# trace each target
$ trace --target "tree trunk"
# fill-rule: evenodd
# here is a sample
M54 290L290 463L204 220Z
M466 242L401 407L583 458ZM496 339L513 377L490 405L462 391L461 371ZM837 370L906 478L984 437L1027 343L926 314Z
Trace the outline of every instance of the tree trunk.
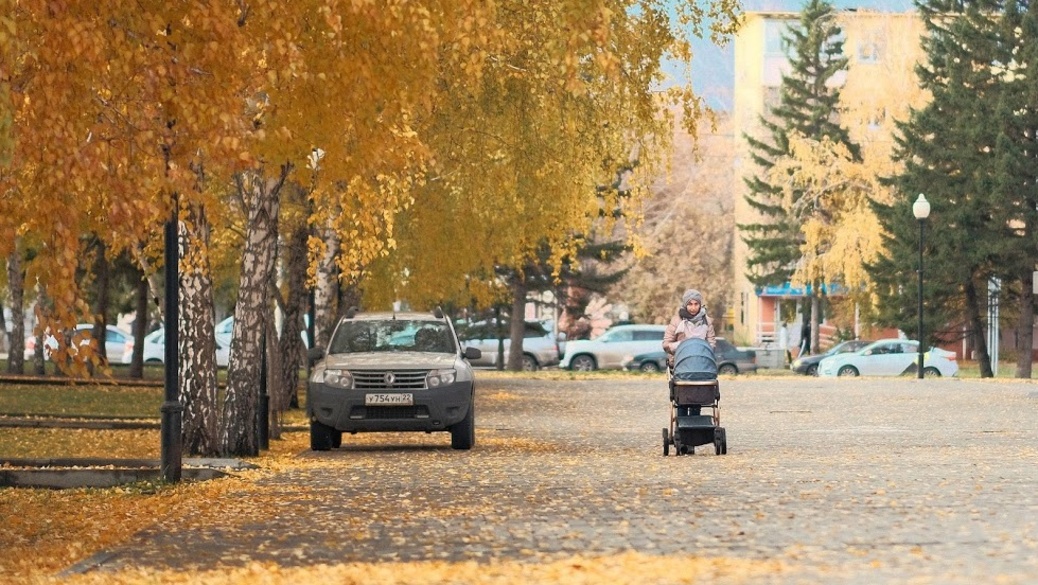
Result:
M221 444L223 454L229 456L254 456L258 454L256 429L257 391L260 382L261 352L261 338L270 309L270 289L275 261L279 206L279 193L290 170L290 166L284 165L277 180L267 180L259 173L240 174L237 178L239 193L243 200L248 202L248 225L239 286L239 297L235 307L230 364L221 427Z
M109 302L109 293L110 285L109 281L110 267L106 253L106 247L103 242L97 241L97 257L95 262L96 292L96 298L94 326L92 332L92 340L95 345L96 355L100 364L107 365L110 361L111 357L107 355L106 343L107 331L107 317ZM93 372L93 362L88 362L88 366Z
M285 360L281 350L276 327L272 315L268 315L265 328L266 332L265 345L267 370L266 374L268 402L268 438L275 439L280 438L283 415L288 401L286 383L282 376Z
M20 238L14 241L15 250L9 255L7 265L8 287L10 291L12 324L9 337L10 347L8 359L7 372L11 374L22 374L24 370L25 329L24 324L24 275L21 264L21 253Z
M980 307L980 299L975 285L972 279L967 282L965 289L966 297L966 309L970 332L977 348L977 359L981 377L986 378L993 377L990 356L988 352L985 332L986 328L981 316L983 312Z
M504 370L507 356L504 355L503 330L502 325L501 306L494 306L494 336L498 343L496 353L495 366L497 370Z
M283 307L284 319L278 344L278 348L281 358L281 366L276 375L280 381L279 388L283 394L278 396L279 415L289 408L298 406L299 369L303 366L306 353L301 334L304 329L304 315L308 301L308 292L306 288L307 264L307 243L308 235L306 229L298 229L288 238L284 255L287 280L287 297ZM279 438L273 432L273 425L271 438Z
M45 332L41 330L36 335L36 340L35 351L33 357L33 374L41 376L46 374L46 360L44 346L46 337ZM38 324L42 310L45 305L46 297L41 287L37 284L36 312Z
M1033 347L1035 319L1035 313L1033 287L1033 272L1030 268L1022 272L1021 282L1022 286L1020 301L1019 317L1017 323L1017 343L1018 355L1015 376L1019 378L1030 379L1032 375Z
M147 332L149 290L148 283L142 270L139 280L136 284L135 311L136 316L132 326L132 333L134 342L129 371L129 378L139 379L143 378L143 364L144 338Z
M340 244L338 237L334 229L329 226L322 230L320 235L326 247L325 254L319 259L317 269L315 295L315 347L326 347L337 320L338 311L336 306L339 293L338 270L335 262L339 252Z
M523 353L523 341L525 329L525 316L526 288L520 277L516 276L512 289L512 299L510 329L510 345L508 359L508 371L519 371L523 369L522 363Z
M212 456L220 454L217 429L219 417L218 411L216 350L214 334L215 322L213 295L208 249L210 229L204 210L198 207L190 207L179 227L179 246L181 265L179 280L178 346L179 356L180 401L184 408L182 427L183 450L190 455Z
M9 337L7 329L6 320L4 316L4 307L2 298L0 298L0 352L4 352L10 354L9 346Z

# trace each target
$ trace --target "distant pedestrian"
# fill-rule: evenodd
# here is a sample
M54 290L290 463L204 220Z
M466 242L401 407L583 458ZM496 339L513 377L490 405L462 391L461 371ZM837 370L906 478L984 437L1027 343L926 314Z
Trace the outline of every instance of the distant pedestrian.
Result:
M809 354L811 350L810 337L811 339L811 328L810 323L806 320L802 323L801 334L801 343L799 355L804 356Z

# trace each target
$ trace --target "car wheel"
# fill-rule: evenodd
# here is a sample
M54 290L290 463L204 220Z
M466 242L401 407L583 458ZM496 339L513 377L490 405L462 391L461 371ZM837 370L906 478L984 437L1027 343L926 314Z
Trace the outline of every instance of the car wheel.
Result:
M523 371L534 371L538 370L538 364L535 358L528 354L523 354L522 359L522 367Z
M649 360L641 363L638 369L642 372L655 373L660 371L659 365L653 361Z
M598 368L598 364L595 363L595 358L585 354L573 358L573 359L570 363L570 369L574 369L578 371L592 371Z
M846 365L839 368L837 375L841 377L846 376L856 377L860 374L854 366Z
M811 376L818 376L818 365L816 364L812 364L807 368L806 375Z
M931 378L937 378L941 377L940 371L934 367L925 367L923 371L924 377Z
M726 364L721 365L718 369L718 374L734 375L738 375L738 368L733 364Z
M332 448L340 448L342 444L343 433L340 431L332 431L331 436L332 441L331 444Z
M333 437L334 429L324 424L317 421L311 421L310 426L310 434L311 450L316 451L326 451L332 448Z
M592 371L598 368L592 356L584 354L585 355L579 355L573 358L571 362L571 369L579 371Z
M474 446L475 442L474 413L474 404L471 404L465 418L450 427L451 439L451 445L453 449L466 450L470 449Z

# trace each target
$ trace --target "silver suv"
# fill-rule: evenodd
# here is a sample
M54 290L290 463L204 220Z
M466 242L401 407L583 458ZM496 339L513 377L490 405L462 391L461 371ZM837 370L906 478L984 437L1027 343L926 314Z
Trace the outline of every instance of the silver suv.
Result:
M398 312L349 313L339 322L332 335L327 351L318 348L310 351L310 357L317 360L308 384L307 411L310 422L311 450L319 451L340 447L343 433L390 431L450 431L452 448L469 450L475 444L473 371L467 360L480 358L479 350L472 348L462 350L450 321L439 310L433 313Z
M632 356L662 349L662 341L667 326L661 325L618 325L609 329L593 340L575 340L567 341L564 355L560 363L560 368L585 371L600 369L621 369L624 365L624 361Z
M470 362L474 366L497 366L499 356L499 334L503 337L501 344L503 351L504 361L507 362L510 347L509 326L507 322L502 324L500 333L493 323L482 321L465 326L459 326L459 335L462 345L479 349L482 354L481 358ZM560 357L559 345L553 334L538 322L526 321L524 327L524 337L522 343L523 356L522 361L523 370L532 371L558 364Z

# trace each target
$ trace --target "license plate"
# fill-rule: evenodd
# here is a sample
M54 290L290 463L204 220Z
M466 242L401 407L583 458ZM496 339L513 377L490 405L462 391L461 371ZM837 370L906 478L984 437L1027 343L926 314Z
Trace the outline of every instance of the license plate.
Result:
M409 406L413 405L413 394L409 393L371 393L365 395L365 405L387 405L391 406L396 405L405 406Z

